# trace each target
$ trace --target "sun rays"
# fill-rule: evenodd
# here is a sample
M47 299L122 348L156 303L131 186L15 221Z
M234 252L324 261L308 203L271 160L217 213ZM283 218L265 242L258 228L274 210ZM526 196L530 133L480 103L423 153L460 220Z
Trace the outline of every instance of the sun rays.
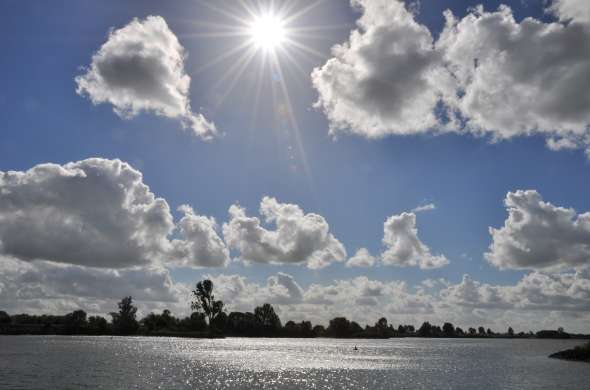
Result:
M225 86L234 86L251 64L258 58L257 65L259 69L255 73L261 76L273 77L286 71L306 74L302 67L301 62L309 62L318 63L327 58L327 54L321 53L313 47L314 40L323 38L314 36L314 34L323 30L346 27L341 25L337 26L324 25L316 26L305 24L304 17L326 0L318 0L310 4L297 8L297 2L289 1L280 2L276 1L265 2L240 0L232 3L231 7L223 4L206 0L199 0L198 4L203 6L217 14L220 19L216 22L196 20L192 22L196 31L184 37L190 39L206 39L211 42L215 39L232 39L232 47L193 70L196 74L226 61L228 64L213 87L218 88ZM216 104L223 105L224 99ZM228 95L232 91L228 91L223 95ZM263 83L261 78L257 83Z
M251 97L246 103L253 105L247 109L252 112L253 128L259 116L274 116L274 129L278 137L286 137L285 152L292 170L306 175L312 188L312 181L291 96L294 88L308 82L312 67L322 65L330 53L322 53L316 44L324 39L323 33L328 30L349 28L350 26L324 24L316 25L309 23L313 12L326 0L318 0L313 2L245 0L226 2L197 0L197 4L206 8L207 20L191 20L194 31L181 37L187 40L198 40L218 47L219 53L190 71L191 78L214 69L215 78L208 87L215 97L211 109L217 111L223 107L237 88L253 83Z

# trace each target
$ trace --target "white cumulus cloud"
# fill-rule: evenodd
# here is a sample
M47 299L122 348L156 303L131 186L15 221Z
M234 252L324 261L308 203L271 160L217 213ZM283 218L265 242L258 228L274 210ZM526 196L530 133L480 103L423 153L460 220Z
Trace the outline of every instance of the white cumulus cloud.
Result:
M441 290L440 294L442 301L448 304L457 305L477 309L558 311L567 312L587 312L590 308L590 276L587 270L570 273L549 274L538 272L533 272L526 275L514 285L492 285L474 280L468 275L464 275L461 282L457 284L452 284Z
M233 205L229 208L230 220L222 226L225 240L228 246L239 251L241 260L248 262L279 264L306 264L308 268L317 269L325 267L334 262L344 261L346 257L346 251L344 247L333 235L326 220L320 215L312 213L305 214L298 205L278 202L275 198L264 197L260 204L260 212L266 224L275 224L276 230L270 230L262 226L260 218L247 216L246 210L238 205Z
M346 267L371 267L375 265L377 260L369 251L369 250L365 248L361 248L357 250L354 256L348 259L346 263Z
M472 131L492 134L495 139L504 139L516 136L540 133L550 137L564 138L576 143L584 142L590 121L590 98L586 92L590 85L590 25L574 24L546 23L530 18L517 23L510 8L503 6L495 12L485 12L481 6L461 19L456 19L450 12L446 12L447 24L436 46L444 53L445 66L452 74L457 83L454 88L446 92L446 103L467 119L467 125Z
M107 268L122 268L162 263L195 266L222 266L228 261L228 252L215 230L215 220L195 215L191 208L183 208L185 215L178 224L179 238L172 243L170 239L176 228L168 203L162 198L157 197L144 182L142 173L123 161L95 158L63 164L40 164L26 171L0 171L0 253L25 261L44 260L85 266Z
M497 11L487 12L481 6L470 10L464 18L457 18L449 11L445 11L446 24L438 39L434 40L433 35L426 26L419 24L400 0L353 0L352 4L361 10L362 14L348 41L333 48L333 57L312 72L313 85L319 94L317 105L329 119L333 136L348 131L371 139L390 134L441 133L450 131L489 136L493 141L538 134L544 137L552 150L586 148L590 146L590 56L590 8L585 0L562 0L554 2L550 9L564 20L574 18L572 23L557 22L547 23L531 18L517 21L509 7L501 6Z
M172 241L174 257L179 260L181 265L211 267L225 266L230 261L229 251L225 244L217 232L217 224L214 218L195 214L194 210L189 205L183 205L178 209L185 214L177 224L182 239L177 239Z
M332 134L347 131L372 138L380 137L389 134L407 134L427 131L438 122L433 111L439 99L438 92L434 89L432 75L440 61L440 56L434 49L431 33L426 27L418 24L401 2L388 0L353 0L351 4L362 9L363 14L357 23L358 28L351 32L349 41L333 48L333 57L321 67L313 70L312 77L313 84L320 94L316 104L330 119Z
M185 50L161 16L149 16L144 20L133 19L128 25L110 32L108 39L92 57L92 61L85 74L76 77L77 93L86 96L95 104L110 103L117 114L124 118L131 118L143 111L151 112L164 117L179 119L184 127L192 129L194 134L206 140L213 139L218 133L215 124L206 120L203 115L192 112L189 95L190 78L184 71Z
M487 260L492 264L502 269L510 268L517 269L542 269L580 267L590 265L590 213L577 214L574 209L555 206L549 202L545 202L537 191L532 190L524 191L520 190L515 192L509 192L506 197L505 204L509 214L503 226L499 229L490 228L492 240L489 250L485 255Z
M382 263L386 265L405 266L417 266L424 269L440 268L450 263L444 255L433 255L430 250L418 237L418 232L416 226L416 214L405 212L401 214L389 217L384 224L384 232L383 243L385 250L381 256Z

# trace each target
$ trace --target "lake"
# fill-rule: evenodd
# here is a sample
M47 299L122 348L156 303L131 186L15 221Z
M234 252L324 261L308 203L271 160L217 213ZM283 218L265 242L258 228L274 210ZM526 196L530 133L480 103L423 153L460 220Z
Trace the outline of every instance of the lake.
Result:
M244 338L200 339L127 337L0 336L0 389L272 389L277 388L302 389L588 389L590 381L590 364L549 359L548 354L582 344L581 340L437 339L343 340L327 339L250 339Z

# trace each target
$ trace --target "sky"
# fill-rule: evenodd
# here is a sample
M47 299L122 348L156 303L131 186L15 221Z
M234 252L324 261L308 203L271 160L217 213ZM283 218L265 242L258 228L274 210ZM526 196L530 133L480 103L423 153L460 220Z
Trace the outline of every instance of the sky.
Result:
M209 277L229 310L251 311L265 301L274 305L281 318L325 323L342 314L364 325L384 316L393 324L450 321L457 325L523 330L561 327L574 332L588 332L590 305L590 183L588 179L590 147L590 10L584 0L444 1L437 0L269 1L28 1L0 0L0 119L0 311L63 314L79 308L105 316L122 296L132 295L143 314L168 308L178 315L188 314L191 285Z

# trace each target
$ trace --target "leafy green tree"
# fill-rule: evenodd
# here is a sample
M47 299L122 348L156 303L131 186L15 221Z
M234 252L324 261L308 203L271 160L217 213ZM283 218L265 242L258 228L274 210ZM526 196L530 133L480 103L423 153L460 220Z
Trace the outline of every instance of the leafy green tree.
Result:
M312 330L314 338L315 337L321 337L325 335L326 334L326 330L324 326L320 325L315 325Z
M205 317L203 313L196 313L196 312L191 314L190 319L190 329L194 331L201 331L207 328L207 323Z
M197 283L196 289L192 291L195 300L191 302L191 309L195 311L204 313L208 320L210 331L213 331L213 323L216 317L221 313L222 313L224 304L221 300L215 300L213 293L213 281L207 279Z
M164 309L162 314L149 313L145 318L143 318L140 322L148 332L152 332L164 329L169 330L176 330L178 322L168 309Z
M513 337L514 335L514 331L512 327L509 327L507 332L510 337Z
M388 328L388 322L386 318L383 317L379 319L375 325L379 330L384 331Z
M283 327L279 318L271 304L266 303L261 306L255 308L254 313L255 317L262 327L265 334L268 333L273 334L278 332Z
M427 321L425 322L424 322L418 330L418 335L424 337L428 337L432 336L433 328L433 326Z
M329 321L329 325L326 331L330 336L337 337L345 337L349 336L351 331L350 328L350 321L344 317L337 317Z
M220 333L224 333L226 329L228 321L228 316L225 312L221 311L214 319L212 324L212 328L214 332Z
M450 337L456 336L455 335L455 329L453 325L451 323L447 322L443 324L442 330L445 336Z
M139 323L136 319L137 307L133 306L133 301L131 296L125 297L118 303L119 311L110 313L111 317L112 315L113 329L114 333L124 335L131 335L136 333L139 327Z
M242 336L256 336L258 331L258 322L255 315L249 312L245 313L239 312L233 312L229 314L226 325L226 328L231 335Z
M156 314L152 312L142 319L141 319L140 323L144 328L148 332L153 332L157 330L158 328L158 322L160 315Z
M349 336L359 335L363 332L363 328L356 322L355 321L351 321L350 323L349 330Z
M108 333L109 329L108 328L108 324L107 320L103 317L99 316L92 316L88 318L88 329L90 333L95 334L104 334Z
M65 328L67 333L72 334L78 334L86 330L87 326L87 313L82 310L77 310L73 312L66 315L64 322Z
M181 330L185 331L189 331L198 332L206 330L208 325L204 314L202 313L193 312L190 317L187 317L183 319L178 321L178 325Z
M299 329L300 337L313 337L314 333L312 327L312 325L310 321L303 321L298 325Z
M0 326L3 325L7 325L11 323L11 317L4 311L0 311Z

